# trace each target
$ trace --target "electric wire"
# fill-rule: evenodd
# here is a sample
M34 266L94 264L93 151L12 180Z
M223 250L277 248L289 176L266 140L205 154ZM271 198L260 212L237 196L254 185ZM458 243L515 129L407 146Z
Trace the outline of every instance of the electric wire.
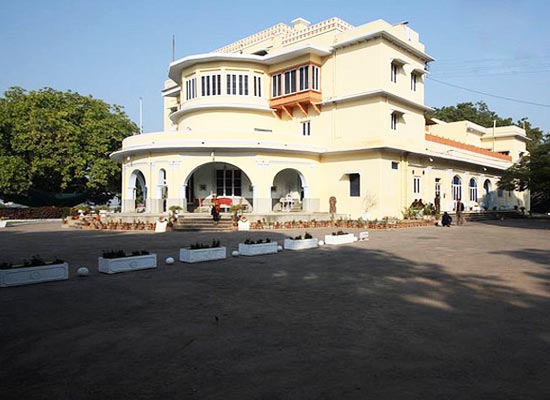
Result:
M550 108L550 104L545 104L539 103L503 96L496 95L489 93L476 90L453 84L436 79L430 76L426 77L432 81L445 85L467 91L491 97L509 101L526 104L537 106L541 107Z

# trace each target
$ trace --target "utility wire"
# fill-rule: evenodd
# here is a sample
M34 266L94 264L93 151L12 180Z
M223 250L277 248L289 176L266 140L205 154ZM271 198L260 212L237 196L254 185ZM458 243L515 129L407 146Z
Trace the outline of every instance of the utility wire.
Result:
M495 95L488 93L475 90L452 84L438 80L428 76L427 78L432 81L445 85L452 87L479 94L491 97L510 101L520 103L528 104L543 107L550 108L550 104L545 104L527 101L512 98L503 96Z

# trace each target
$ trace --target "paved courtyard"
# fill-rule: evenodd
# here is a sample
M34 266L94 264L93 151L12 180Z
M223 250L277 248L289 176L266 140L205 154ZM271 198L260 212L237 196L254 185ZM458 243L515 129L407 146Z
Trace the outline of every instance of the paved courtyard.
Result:
M164 234L65 230L58 224L27 225L0 230L0 261L18 261L38 253L44 258L61 257L70 263L71 277L66 281L0 289L0 391L2 399L433 399L550 399L550 220L504 220L447 228L433 227L370 231L370 240L353 244L250 258L241 257L195 265L159 263L159 269L111 275L97 273L97 258L103 249L146 250L159 254L159 262L169 255L177 258L179 248L197 241L208 242L217 237L232 250L247 237L280 240L289 235L304 234L304 230L223 233L219 234L173 232ZM77 267L88 266L92 273L87 279L75 276ZM309 229L316 238L332 230Z

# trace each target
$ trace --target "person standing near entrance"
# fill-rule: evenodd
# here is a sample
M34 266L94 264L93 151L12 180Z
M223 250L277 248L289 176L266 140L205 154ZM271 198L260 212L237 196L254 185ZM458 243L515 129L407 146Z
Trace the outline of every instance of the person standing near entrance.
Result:
M220 203L215 194L212 199L212 203L211 214L213 218L214 223L217 225L220 219Z
M457 225L461 225L464 223L463 214L464 208L464 204L462 203L460 198L458 199L457 199L455 211L456 211L457 221Z

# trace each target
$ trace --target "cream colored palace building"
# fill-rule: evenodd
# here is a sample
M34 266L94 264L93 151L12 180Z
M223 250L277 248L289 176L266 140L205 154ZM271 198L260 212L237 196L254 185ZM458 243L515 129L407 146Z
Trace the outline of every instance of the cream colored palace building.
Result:
M370 218L402 217L402 212L416 198L431 203L439 193L442 211L451 211L459 197L469 209L529 207L529 193L503 192L496 188L501 173L526 153L527 138L523 129L515 126L488 128L466 121L450 123L425 119L424 86L428 63L435 60L426 52L418 34L405 23L393 25L381 20L355 27L337 17L315 24L298 17L289 25L281 23L212 52L187 56L171 63L164 89L164 131L137 135L125 139L121 150L112 154L112 158L122 163L123 175L122 200L123 212L132 212L139 206L151 213L163 212L172 205L180 205L186 212L207 211L208 201L214 194L248 206L249 211L260 214L294 211L329 213L329 198L336 197L336 213L356 218L368 213Z

